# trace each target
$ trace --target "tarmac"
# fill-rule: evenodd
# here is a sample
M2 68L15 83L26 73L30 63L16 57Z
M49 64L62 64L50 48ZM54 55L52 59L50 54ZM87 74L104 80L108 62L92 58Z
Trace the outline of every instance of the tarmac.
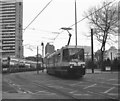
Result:
M86 69L86 73L85 77L94 78L94 76L97 80L97 78L101 78L105 77L108 78L113 77L113 74L115 78L116 78L120 77L118 76L119 72L115 71L102 71L99 69L94 69L94 73L93 74L91 69ZM40 71L39 70L39 74L37 74L37 71L31 72L24 72L22 73L23 75L21 76L25 76L25 77L38 80L41 75L47 72L46 71L45 69L44 72ZM3 95L5 95L4 98L6 96L8 98L13 98L13 94L14 96L14 100L16 96L16 98L21 98L21 96L24 100L25 99L32 97L28 94L27 94L19 93L21 94L16 93L12 94L14 93L7 93L5 91ZM2 92L3 94L2 89L2 74L0 74L0 101L2 98ZM12 75L12 74L13 73L9 74ZM19 73L21 74L21 72Z

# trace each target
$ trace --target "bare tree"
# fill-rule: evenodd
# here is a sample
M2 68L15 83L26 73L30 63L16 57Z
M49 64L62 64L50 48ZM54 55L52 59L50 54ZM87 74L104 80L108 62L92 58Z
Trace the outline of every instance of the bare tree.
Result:
M118 12L117 5L114 5L110 6L111 4L111 2L103 2L102 5L102 7L98 6L94 7L89 9L88 12L85 12L85 17L86 15L89 21L90 26L92 25L94 29L94 35L101 44L101 66L103 66L103 56L105 51L105 47L107 40L112 40L111 36L114 36L118 34Z

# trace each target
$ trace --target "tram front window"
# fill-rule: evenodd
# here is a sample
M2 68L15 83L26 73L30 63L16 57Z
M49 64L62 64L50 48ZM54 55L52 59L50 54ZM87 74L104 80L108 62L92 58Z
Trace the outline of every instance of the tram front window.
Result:
M63 61L68 61L66 62L75 61L84 61L84 50L83 49L75 48L71 48L69 49L64 49L63 52Z

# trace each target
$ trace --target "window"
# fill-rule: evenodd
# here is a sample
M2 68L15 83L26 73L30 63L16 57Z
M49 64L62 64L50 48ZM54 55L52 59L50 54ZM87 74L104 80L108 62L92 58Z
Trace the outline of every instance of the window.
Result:
M18 4L21 5L21 2Z
M63 52L63 61L69 61L69 50L68 49L64 49Z
M56 54L55 58L56 56L55 61L56 63L60 62L60 53Z

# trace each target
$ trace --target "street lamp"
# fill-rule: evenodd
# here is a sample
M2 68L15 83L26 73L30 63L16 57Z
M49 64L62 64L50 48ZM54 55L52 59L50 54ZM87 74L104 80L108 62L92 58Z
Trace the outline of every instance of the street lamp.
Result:
M42 71L43 73L44 65L44 43L42 42L41 44L42 48Z

